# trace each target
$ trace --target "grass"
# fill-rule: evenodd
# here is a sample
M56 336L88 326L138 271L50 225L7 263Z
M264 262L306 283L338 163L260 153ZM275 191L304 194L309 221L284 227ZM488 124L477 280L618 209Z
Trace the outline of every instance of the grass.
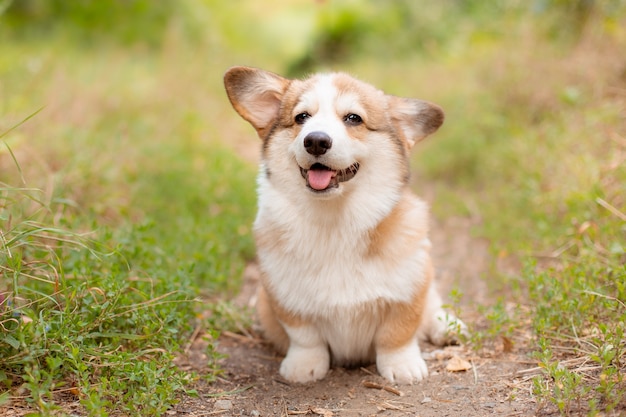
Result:
M1 324L3 331L0 340L3 356L0 382L8 389L24 393L13 398L22 398L44 415L56 410L55 402L65 393L71 393L91 415L106 415L113 410L151 415L163 413L191 377L177 370L171 361L200 320L199 312L204 308L199 296L211 297L234 289L244 261L250 252L241 224L250 224L250 191L241 197L220 194L213 189L224 185L221 177L202 182L205 188L179 181L182 174L174 169L160 180L159 198L178 201L182 207L189 207L194 213L165 209L156 216L147 215L135 224L121 224L115 228L94 226L95 232L77 234L68 228L74 220L65 216L67 202L57 198L46 204L42 190L3 185L1 198L3 223L1 260L2 270ZM246 210L231 210L227 222L219 215L208 218L201 212L211 210L205 196L208 189L212 196L210 203L225 209L240 204L249 208L245 218ZM231 160L220 173L232 171L231 185L245 188L235 180L242 164ZM155 190L137 190L137 198L151 195Z
M230 64L251 64L281 72L305 62L296 45L318 38L326 23L341 36L342 19L332 20L332 5L322 11L317 21L290 7L282 8L286 20L306 28L300 41L279 42L282 17L273 16L271 30L255 19L242 31L231 6L194 12L186 2L186 14L195 16L192 35L172 24L158 37L150 36L148 46L74 37L85 27L79 15L75 27L20 37L7 32L0 59L0 165L0 403L26 404L35 415L63 414L58 405L75 403L90 416L119 412L156 416L167 410L194 377L175 368L171 361L198 326L211 331L238 330L249 319L227 303L217 302L207 319L199 318L207 303L236 293L244 263L255 256L249 230L255 207L252 163L258 146L251 129L234 115L222 90L221 75ZM479 308L486 326L476 328L470 342L476 349L502 339L537 362L537 375L525 381L543 411L563 414L618 415L626 399L626 347L624 335L626 319L626 139L624 63L625 34L623 3L601 2L591 19L571 23L574 36L562 37L553 28L568 21L527 12L515 4L492 11L469 2L450 14L441 5L424 14L419 39L434 38L414 51L404 43L384 56L398 55L381 63L365 41L342 63L322 66L348 70L395 94L428 98L447 109L447 121L437 137L420 145L413 164L418 178L435 185L434 213L439 216L467 216L479 221L473 233L490 240L494 263L490 284L495 302ZM348 24L351 37L382 11L369 4L369 12ZM268 12L245 2L243 17ZM374 33L382 39L393 28L380 26ZM216 23L203 33L198 18ZM503 263L519 266L504 273L497 267ZM380 21L397 23L398 15L391 13ZM259 43L253 52L248 49L252 37ZM208 357L217 358L211 343Z
M136 415L160 415L166 411L195 376L178 370L172 362L198 325L216 336L215 322L227 323L228 310L219 302L208 320L200 314L220 296L235 292L245 263L254 255L249 230L255 208L253 168L216 140L214 102L222 99L211 84L202 86L212 96L204 97L198 86L169 72L172 68L161 63L172 57L148 52L131 54L118 47L104 45L98 52L68 46L62 38L47 41L44 49L36 40L3 46L2 87L6 92L0 130L5 133L0 154L0 220L2 224L0 244L0 402L27 405L35 415L54 415L72 412L58 405L76 404L90 416L124 412ZM40 106L42 110L20 126L16 125ZM31 61L38 62L34 73L25 71ZM209 359L218 355L211 349Z

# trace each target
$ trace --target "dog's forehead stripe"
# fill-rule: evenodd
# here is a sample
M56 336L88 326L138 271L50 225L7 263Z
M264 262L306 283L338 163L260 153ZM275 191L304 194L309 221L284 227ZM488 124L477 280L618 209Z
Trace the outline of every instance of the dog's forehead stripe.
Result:
M315 113L319 111L334 111L338 117L342 117L349 113L356 113L363 116L366 110L362 103L363 99L358 90L355 84L338 83L337 80L343 78L341 74L323 74L310 79L311 83L301 97L298 103L295 107L294 112L297 113L304 111Z
M296 112L300 109L315 113L321 110L332 108L338 93L336 88L332 85L332 80L330 75L322 74L324 75L319 75L310 80L312 82L303 94L300 101L296 107Z
M355 113L365 118L366 117L365 110L361 103L359 95L354 92L348 91L344 92L340 92L337 98L336 103L336 108L338 115L343 116L347 115L349 113Z
M387 100L384 92L368 84L364 83L345 74L340 73L335 76L334 82L340 97L346 97L341 102L350 104L345 110L352 112L356 112L367 121L368 127L376 129L383 129L388 123L386 115L388 108ZM354 102L349 103L350 99Z
M332 105L337 97L338 92L332 81L332 75L326 75L320 76L319 80L315 83L314 87L316 94L318 98L322 103L322 105Z

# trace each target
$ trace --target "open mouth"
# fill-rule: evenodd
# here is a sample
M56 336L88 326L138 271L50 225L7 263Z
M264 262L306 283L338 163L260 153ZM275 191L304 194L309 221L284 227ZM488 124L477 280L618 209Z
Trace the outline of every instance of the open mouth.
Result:
M315 163L308 169L300 167L301 175L306 181L308 187L315 191L326 191L330 189L338 187L339 183L347 181L353 178L359 170L359 163L356 162L343 170L332 170L331 168L319 163Z

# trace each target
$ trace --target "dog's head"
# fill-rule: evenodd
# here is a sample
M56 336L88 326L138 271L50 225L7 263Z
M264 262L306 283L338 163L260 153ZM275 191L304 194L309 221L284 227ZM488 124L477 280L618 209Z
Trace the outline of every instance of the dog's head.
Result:
M279 170L282 184L305 187L314 195L327 198L339 194L353 182L366 181L373 193L377 184L392 187L397 184L405 184L408 178L408 152L415 143L438 129L444 120L443 111L436 105L420 100L387 95L371 86L342 73L320 74L304 80L291 80L269 72L247 67L234 67L227 71L224 78L227 94L236 111L255 128L263 143L263 158L268 176Z

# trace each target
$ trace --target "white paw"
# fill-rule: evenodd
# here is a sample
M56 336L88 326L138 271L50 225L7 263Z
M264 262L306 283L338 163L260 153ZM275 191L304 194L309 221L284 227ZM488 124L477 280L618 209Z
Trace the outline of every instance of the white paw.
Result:
M386 353L378 353L376 359L378 372L385 378L393 383L404 384L410 384L415 381L419 381L428 376L428 372L426 364L421 355L419 347L416 341L412 341L409 345L394 351Z
M440 346L457 343L459 334L460 335L468 336L467 326L459 319L453 315L442 310L441 310L436 314L432 323L428 338L433 344Z
M321 347L310 348L294 347L289 348L287 355L281 364L280 373L285 379L291 382L305 383L321 379L326 375L329 369L330 361L329 351L325 346Z

